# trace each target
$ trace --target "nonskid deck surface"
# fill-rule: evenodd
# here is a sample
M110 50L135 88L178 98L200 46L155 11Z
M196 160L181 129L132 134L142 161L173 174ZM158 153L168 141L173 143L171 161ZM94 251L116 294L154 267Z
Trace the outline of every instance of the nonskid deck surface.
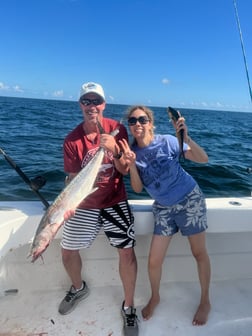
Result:
M93 287L90 282L91 293L88 298L80 302L74 311L68 315L62 316L57 311L58 305L64 295L65 288L49 288L45 290L25 291L12 296L0 297L0 336L102 336L122 336L122 322L120 311L122 296L122 290L120 286ZM141 310L147 301L149 293L148 283L144 286L137 286L136 291L135 302L139 319L139 336L199 336L252 336L252 311L251 307L252 297L252 279L246 280L218 281L211 283L211 294L212 308L207 325L198 327L192 326L191 322L199 301L199 287L197 282L182 282L176 283L172 282L161 285L161 301L155 312L154 316L148 321L143 321L141 317Z

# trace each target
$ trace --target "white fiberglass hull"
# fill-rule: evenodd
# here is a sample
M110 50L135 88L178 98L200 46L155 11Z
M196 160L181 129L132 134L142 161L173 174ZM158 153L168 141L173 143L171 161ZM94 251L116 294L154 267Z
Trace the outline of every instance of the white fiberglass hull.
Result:
M153 223L150 200L130 201L134 211L137 239L136 251L138 262L138 275L135 299L139 320L140 336L156 335L160 336L173 335L190 336L205 335L224 336L251 335L252 325L252 207L252 198L219 198L207 199L209 228L207 232L207 244L212 266L212 276L211 293L212 309L207 326L195 327L190 324L199 300L199 287L196 266L186 239L178 233L173 239L165 261L161 287L161 302L150 321L144 322L141 318L141 309L149 298L149 286L147 270L148 253ZM62 316L57 311L59 304L70 284L61 262L60 243L61 230L44 254L44 262L40 259L32 265L26 257L29 251L31 241L43 212L43 205L39 202L0 202L0 335L27 336L43 335L63 336L67 335L122 336L122 322L120 316L120 308L123 295L118 272L118 260L116 250L109 245L102 231L91 248L81 252L84 260L85 279L88 283L91 290L90 296L77 307L70 315ZM2 291L11 288L18 288L18 293L12 296L1 296Z

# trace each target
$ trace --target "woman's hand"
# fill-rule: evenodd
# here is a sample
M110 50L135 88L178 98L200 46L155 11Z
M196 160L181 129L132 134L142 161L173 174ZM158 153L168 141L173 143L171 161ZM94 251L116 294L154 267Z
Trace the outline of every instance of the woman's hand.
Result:
M180 117L177 121L172 121L176 132L176 137L177 135L178 139L181 133L180 133L183 129L183 138L185 143L188 143L189 139L188 133L188 129L186 123L185 124L185 119L184 117Z
M131 150L128 144L127 140L123 139L121 140L119 140L123 153L124 159L128 165L129 168L133 165L135 164L136 157L135 153Z
M142 191L143 187L143 185L139 175L137 167L135 162L136 160L136 155L130 148L127 141L125 139L121 139L123 140L120 140L120 144L123 151L123 157L125 161L128 166L130 174L130 179L132 188L135 192L139 193Z

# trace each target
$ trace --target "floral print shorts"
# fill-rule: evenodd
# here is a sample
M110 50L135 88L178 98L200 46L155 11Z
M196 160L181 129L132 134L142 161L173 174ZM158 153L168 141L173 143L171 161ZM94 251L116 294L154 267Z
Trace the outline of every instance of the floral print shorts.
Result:
M155 221L154 232L155 235L171 236L180 230L182 235L187 236L199 233L207 229L206 203L204 196L198 185L186 196L186 197L183 201L179 203L172 206L163 206L154 201L153 208L153 212Z

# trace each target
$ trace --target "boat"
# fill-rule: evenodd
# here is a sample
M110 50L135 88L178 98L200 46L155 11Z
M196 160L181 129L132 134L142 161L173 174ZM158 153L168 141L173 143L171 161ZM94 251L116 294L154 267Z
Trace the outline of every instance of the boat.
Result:
M208 217L207 246L211 261L212 273L210 293L212 308L207 324L203 326L192 326L192 318L198 304L200 292L195 261L191 254L187 239L178 234L174 236L168 251L163 269L161 288L161 301L152 318L147 321L142 321L141 310L148 300L150 293L147 269L149 247L153 229L152 200L129 200L135 217L136 245L136 252L138 263L138 275L135 296L135 304L139 321L139 336L185 336L209 336L250 336L252 331L252 196L247 197L207 198ZM61 229L40 259L33 263L27 258L35 231L45 210L44 204L39 201L0 201L0 336L92 336L122 336L122 322L120 311L123 295L118 269L118 258L115 249L109 246L106 236L101 232L90 249L82 250L85 272L85 278L91 290L89 297L79 303L75 310L70 314L63 316L58 313L58 306L71 284L64 270L61 260L60 240L62 233Z

